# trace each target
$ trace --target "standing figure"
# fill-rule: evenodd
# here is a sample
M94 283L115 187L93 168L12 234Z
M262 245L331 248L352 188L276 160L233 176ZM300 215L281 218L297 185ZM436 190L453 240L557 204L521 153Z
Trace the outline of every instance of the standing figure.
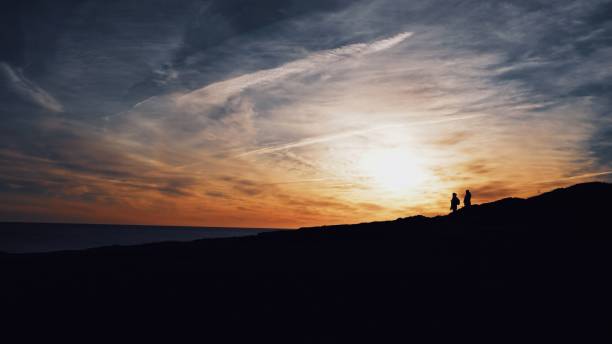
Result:
M453 193L452 196L451 202L451 206L450 208L454 214L455 210L456 212L458 205L459 207L460 202L459 198L458 198L456 193Z
M471 194L469 190L466 190L465 193L464 199L463 204L464 202L464 207L470 207L471 205Z

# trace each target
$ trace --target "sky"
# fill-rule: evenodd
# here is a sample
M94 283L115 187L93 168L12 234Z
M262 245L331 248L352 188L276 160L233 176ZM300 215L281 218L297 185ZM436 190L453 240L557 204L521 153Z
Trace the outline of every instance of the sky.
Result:
M305 226L386 220L420 214L433 215L448 213L450 194L471 190L475 204L512 196L526 197L558 187L595 180L612 182L612 0L548 1L275 0L145 1L59 0L55 1L7 0L0 7L0 221L33 221L294 228Z

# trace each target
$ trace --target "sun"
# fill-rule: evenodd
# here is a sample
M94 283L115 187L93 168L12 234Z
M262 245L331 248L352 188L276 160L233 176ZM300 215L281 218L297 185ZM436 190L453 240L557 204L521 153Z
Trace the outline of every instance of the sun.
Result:
M378 149L365 152L360 159L358 164L360 173L367 181L373 187L382 189L387 192L400 193L405 193L411 191L411 189L423 184L427 178L429 174L422 159L416 154L408 149L396 148L392 149Z

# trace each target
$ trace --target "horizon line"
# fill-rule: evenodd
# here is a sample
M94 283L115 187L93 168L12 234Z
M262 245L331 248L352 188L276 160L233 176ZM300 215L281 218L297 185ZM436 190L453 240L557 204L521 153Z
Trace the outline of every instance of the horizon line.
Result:
M307 226L303 226L291 228L287 227L235 227L231 226L227 227L221 226L192 226L188 225L148 224L105 223L64 222L44 221L26 221L4 220L0 220L0 224L28 224L51 225L86 225L111 226L153 227L177 228L194 229L218 229L241 230L258 230L281 231L287 231L298 230L306 228L313 228L329 226L346 225L350 225L350 223L326 224ZM604 181L589 181L556 188L541 192L531 196L523 198L514 196L505 197L488 202L474 205L482 205L496 202L510 198L527 199L555 191L556 190L569 188L580 185L596 183L607 184L612 184L612 183ZM430 218L441 216L446 216L449 214L439 214L432 216L428 216L421 214L415 214L404 217L400 217L396 219L415 217L418 216L422 216ZM363 222L356 222L352 224L379 222L393 221L395 220L379 220L381 221Z

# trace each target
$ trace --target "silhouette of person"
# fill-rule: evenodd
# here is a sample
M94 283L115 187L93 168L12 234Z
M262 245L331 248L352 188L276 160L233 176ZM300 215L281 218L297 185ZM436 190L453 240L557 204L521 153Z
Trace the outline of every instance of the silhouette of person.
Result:
M459 198L458 198L456 193L453 193L452 196L451 202L451 206L450 208L454 214L455 210L456 212L458 205L459 207L460 202Z
M470 207L471 205L471 194L469 190L466 190L463 202L464 203L464 207Z

